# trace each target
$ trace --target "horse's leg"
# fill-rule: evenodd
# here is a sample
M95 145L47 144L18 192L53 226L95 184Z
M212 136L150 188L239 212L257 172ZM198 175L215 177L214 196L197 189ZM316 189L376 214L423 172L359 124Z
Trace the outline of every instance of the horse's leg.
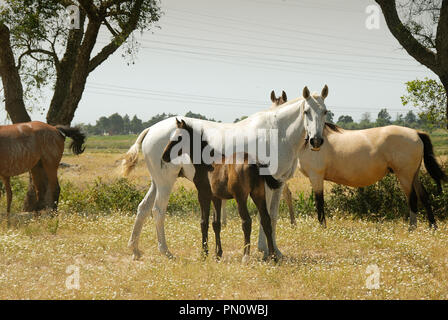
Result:
M45 206L49 206L52 210L56 210L56 199L54 199L54 197L56 193L58 184L57 171L58 167L58 163L42 160L42 164L46 173L48 181L48 187L45 196Z
M227 224L227 212L226 208L227 200L221 200L221 224L224 228Z
M417 173L413 184L413 185L418 197L423 204L427 213L427 217L429 224L429 228L434 227L432 228L437 229L437 224L433 213L432 208L429 202L429 197L427 192L423 185L419 180L418 175Z
M291 225L296 225L293 207L292 202L292 195L290 190L287 184L285 184L283 191L283 195L287 203L289 211Z
M324 202L323 177L321 177L317 175L311 175L309 176L315 196L316 207L318 216L318 220L320 223L322 227L326 228L326 222L324 208Z
M417 219L416 214L418 210L418 199L416 191L413 185L414 177L415 175L413 176L404 172L401 172L392 168L396 174L397 177L400 183L401 187L405 194L408 200L408 204L410 208L410 224L409 229L410 231L414 230L417 226Z
M241 260L245 263L248 262L250 255L250 244L251 224L251 220L249 212L247 206L247 196L245 197L242 195L236 195L235 199L237 203L238 209L239 214L242 220L242 227L244 235L244 243L243 260Z
M157 188L156 183L152 182L149 189L144 198L140 203L137 210L137 215L134 224L132 233L130 238L128 242L128 247L133 250L133 259L136 260L141 257L142 253L138 248L139 238L144 222L149 214L152 210L157 192Z
M35 193L36 195L37 204L31 206L35 208L36 212L44 208L44 201L45 193L46 189L47 189L45 184L47 180L47 178L41 165L37 164L36 166L31 169L32 185L33 183ZM39 162L42 163L42 161Z
M170 258L174 257L169 250L166 241L164 225L166 210L168 203L170 194L176 178L178 174L173 178L167 177L163 184L157 184L157 191L154 208L154 218L156 226L158 242L158 248L160 252Z
M253 200L259 212L260 218L260 223L262 227L267 238L267 240L269 255L265 255L262 259L272 258L276 261L274 246L272 236L272 228L271 219L268 212L267 207L265 194L264 189L264 184L260 187L264 190L255 190L251 193L251 197Z
M5 187L6 192L7 206L7 225L9 228L10 224L10 213L12 198L12 194L10 182L10 177L2 176L2 180Z
M269 208L269 212L271 219L272 231L272 235L275 252L277 257L280 258L283 256L277 246L276 241L276 228L278 213L279 205L283 186L274 190L270 189L265 183L265 191L267 207ZM261 218L260 220L259 234L258 243L258 249L266 255L270 254L269 253L266 236L264 232L263 228L261 224Z
M221 210L222 200L214 197L213 202L215 209L213 220L212 224L215 235L215 251L217 259L221 259L223 251L222 250L220 234L221 230Z
M202 246L204 257L205 258L208 254L208 235L209 221L210 209L210 205L212 198L211 194L210 194L209 190L202 190L198 189L198 198L201 210L201 224L202 242Z

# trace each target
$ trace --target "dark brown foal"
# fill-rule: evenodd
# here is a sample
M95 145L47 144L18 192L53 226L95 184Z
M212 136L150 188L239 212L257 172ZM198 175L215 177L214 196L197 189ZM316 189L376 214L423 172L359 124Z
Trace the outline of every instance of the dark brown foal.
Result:
M235 163L238 154L234 154L232 163L226 164L223 157L223 164L212 164L213 170L208 173L208 178L210 185L212 196L220 200L235 199L237 203L239 214L242 220L242 227L244 235L244 254L243 261L248 261L250 250L251 218L247 206L247 200L250 195L260 214L260 222L266 234L268 242L269 256L276 259L273 245L271 221L267 207L265 189L265 181L270 189L278 189L282 184L269 175L260 175L260 164L248 164L248 154L244 153L244 163L240 164ZM220 247L216 249L222 251Z
M59 192L59 186L57 176L57 172L64 148L65 136L71 137L73 141L70 147L75 154L79 154L84 151L83 144L85 140L85 136L78 129L64 126L52 126L42 122L36 121L29 122L10 125L0 126L0 176L4 183L6 191L7 203L7 219L9 225L9 216L11 207L12 195L10 183L10 178L23 173L27 171L31 171L32 180L37 195L39 207L49 206L51 209L56 208ZM42 186L42 178L38 173L37 167L39 160L45 172L48 183L48 188L46 194L41 194Z
M198 197L201 208L201 221L202 241L203 251L206 256L208 253L208 232L210 208L211 201L213 201L215 207L215 211L213 219L213 228L215 233L216 243L215 253L218 259L222 256L222 251L220 235L221 225L221 200L235 199L237 203L239 213L242 220L242 225L244 236L244 254L243 261L248 261L250 250L251 218L247 206L247 200L250 195L260 213L260 222L267 237L269 256L276 260L272 236L272 229L270 216L267 207L265 189L265 183L272 189L280 188L281 184L270 175L261 175L259 168L264 166L260 164L249 164L248 156L245 152L242 158L244 159L243 163L236 163L238 154L233 154L231 163L225 163L225 159L223 158L222 164L214 163L210 165L204 164L194 164L195 168L195 175L193 181L198 191ZM176 141L171 141L165 148L162 158L165 162L171 162L171 149L182 140L182 134L188 134L192 136L192 128L183 121L177 121L178 128L183 130ZM202 141L201 151L207 146L206 142ZM189 149L194 150L192 144ZM189 139L191 144L193 139Z

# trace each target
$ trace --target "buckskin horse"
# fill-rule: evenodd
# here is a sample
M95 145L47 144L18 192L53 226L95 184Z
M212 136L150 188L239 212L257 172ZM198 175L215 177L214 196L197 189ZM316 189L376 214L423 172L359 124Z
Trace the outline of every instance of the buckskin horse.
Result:
M65 138L69 137L73 139L70 147L74 154L79 154L84 151L83 144L85 140L85 135L80 132L79 128L59 125L54 126L37 121L0 126L0 176L5 186L7 202L7 220L9 225L9 220L12 197L10 178L31 170L32 181L38 200L38 207L47 206L53 209L56 207L59 194L59 190L57 176L58 167L63 154ZM41 194L41 186L42 182L36 166L40 160L48 180L47 190L45 195Z
M423 160L426 168L431 177L436 181L439 192L441 191L441 182L448 179L437 162L429 135L423 132L413 129L394 125L361 130L346 130L325 122L327 110L324 101L328 90L321 95L313 94L305 87L302 94L304 99L300 103L300 115L303 119L302 141L298 154L300 171L309 178L314 192L319 221L325 228L326 224L324 212L323 181L326 180L352 187L362 187L370 185L382 179L389 171L396 175L407 198L410 209L410 230L414 229L417 224L416 216L418 200L422 202L426 210L430 227L437 228L427 192L419 180L419 171Z

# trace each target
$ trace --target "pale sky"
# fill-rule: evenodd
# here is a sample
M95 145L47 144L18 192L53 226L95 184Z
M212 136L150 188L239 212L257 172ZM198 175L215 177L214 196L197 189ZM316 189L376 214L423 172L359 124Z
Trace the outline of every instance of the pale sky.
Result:
M381 14L379 29L366 29L367 6L375 4L373 0L190 0L162 0L162 9L165 13L158 24L161 29L155 28L141 37L141 48L137 55L134 65L127 66L127 60L121 57L123 51L118 51L89 76L86 90L72 123L94 123L101 116L108 116L114 113L136 115L145 121L160 112L183 114L190 110L224 122L232 122L236 118L268 108L270 91L274 89L278 94L284 89L290 99L298 97L306 84L312 91L320 91L324 85L328 84L330 92L326 102L328 108L338 117L343 114L349 114L358 121L362 113L369 112L374 120L379 110L386 107L394 119L398 112L405 113L412 108L402 106L400 98L405 92L405 81L427 77L435 78L434 74L409 56L390 33ZM109 37L104 32L97 46L104 45ZM36 112L31 116L36 120L44 120L43 116ZM4 110L0 115L4 118Z

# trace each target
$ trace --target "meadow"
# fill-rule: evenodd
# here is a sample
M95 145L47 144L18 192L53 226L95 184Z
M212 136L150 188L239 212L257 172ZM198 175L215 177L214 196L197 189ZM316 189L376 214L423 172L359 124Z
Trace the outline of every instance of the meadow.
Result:
M222 233L224 255L222 261L215 261L213 253L204 261L201 256L199 212L193 183L179 178L169 204L165 222L168 244L176 259L169 260L158 253L155 229L152 219L148 218L142 232L140 246L145 253L140 261L133 261L127 243L135 217L135 208L148 188L149 175L142 160L127 180L120 179L120 158L136 138L136 136L89 137L86 152L78 157L65 152L62 162L69 165L59 170L62 191L58 214L33 218L20 212L27 183L27 175L14 179L14 227L7 228L3 220L0 226L0 299L448 299L448 222L438 218L439 230L428 229L425 217L420 213L418 229L409 233L407 221L400 215L356 215L337 209L341 202L329 203L327 229L320 228L314 211L310 185L307 179L298 173L288 183L295 199L294 204L298 217L296 226L290 226L285 205L282 201L276 241L285 256L279 263L263 262L261 253L257 252L258 223L251 205L253 221L251 260L246 264L241 264L243 237L240 221L233 202L228 202L229 220ZM435 132L432 136L436 151L442 161L446 161L448 137L445 132ZM327 199L334 194L333 185L329 183L325 187ZM214 247L214 236L210 227L210 249ZM5 212L5 198L1 197L0 212ZM387 206L381 210L395 210Z

